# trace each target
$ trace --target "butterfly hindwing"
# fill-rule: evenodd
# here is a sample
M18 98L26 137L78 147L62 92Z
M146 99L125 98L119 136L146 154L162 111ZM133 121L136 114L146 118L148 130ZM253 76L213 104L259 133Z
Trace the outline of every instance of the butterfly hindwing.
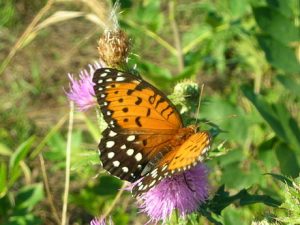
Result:
M124 135L120 129L113 129L108 128L102 133L103 137L100 142L99 146L101 162L102 162L104 168L112 174L124 180L130 181L134 181L140 177L140 171L143 167L143 156L142 152L141 147L136 141L138 136L133 134L129 135L125 134Z
M170 151L160 159L158 163L146 174L143 177L134 187L132 191L134 195L138 195L149 190L157 184L164 178L173 175L177 174L191 168L191 167L195 166L204 159L205 156L210 147L211 141L211 135L207 132L200 132L194 134L187 139L182 145Z

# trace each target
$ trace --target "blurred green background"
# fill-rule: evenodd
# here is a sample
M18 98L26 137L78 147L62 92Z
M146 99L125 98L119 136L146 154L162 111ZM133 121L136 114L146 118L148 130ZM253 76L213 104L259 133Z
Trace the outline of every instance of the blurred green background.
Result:
M120 1L119 22L121 27L130 36L133 48L129 63L136 66L141 76L170 95L175 85L182 80L191 79L200 85L205 84L200 113L203 129L216 128L223 131L215 139L211 157L206 161L210 169L211 196L208 202L199 208L199 212L189 216L181 224L300 224L300 183L298 179L300 154L300 76L300 9L299 0L238 0L158 1L154 0L136 1ZM69 87L67 73L77 74L98 59L97 42L107 22L113 2L97 0L24 1L0 0L0 174L0 224L61 224L65 175L69 104L65 94ZM67 220L69 224L87 224L94 217L107 211L122 185L120 181L101 170L96 150L100 135L94 111L85 113L75 113L72 136L72 149ZM144 224L148 217L138 213L135 202L129 193L124 193L110 212L115 224ZM191 118L195 113L198 100L187 98L185 118Z

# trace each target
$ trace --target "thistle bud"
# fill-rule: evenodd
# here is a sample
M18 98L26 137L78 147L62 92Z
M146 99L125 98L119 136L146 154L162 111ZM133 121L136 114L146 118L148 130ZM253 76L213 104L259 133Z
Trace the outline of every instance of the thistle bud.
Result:
M106 30L103 35L100 39L98 43L98 49L100 57L100 61L101 59L107 66L112 67L117 67L125 63L129 53L130 47L130 42L128 37L125 32L119 29L115 29L117 30Z

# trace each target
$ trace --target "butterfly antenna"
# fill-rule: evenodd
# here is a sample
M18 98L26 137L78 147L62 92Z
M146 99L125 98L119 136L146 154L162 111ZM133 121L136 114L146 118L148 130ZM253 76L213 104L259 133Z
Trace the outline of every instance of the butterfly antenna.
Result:
M204 88L204 84L202 84L201 87L199 99L198 104L196 116L196 120L195 125L197 125L198 119L200 112L200 108L202 96Z

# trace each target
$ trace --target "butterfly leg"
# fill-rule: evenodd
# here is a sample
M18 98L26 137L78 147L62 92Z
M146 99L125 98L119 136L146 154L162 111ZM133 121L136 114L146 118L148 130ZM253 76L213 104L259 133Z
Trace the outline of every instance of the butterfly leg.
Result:
M192 189L189 184L185 173L183 173L184 179L187 186L192 192L194 192L196 191Z

